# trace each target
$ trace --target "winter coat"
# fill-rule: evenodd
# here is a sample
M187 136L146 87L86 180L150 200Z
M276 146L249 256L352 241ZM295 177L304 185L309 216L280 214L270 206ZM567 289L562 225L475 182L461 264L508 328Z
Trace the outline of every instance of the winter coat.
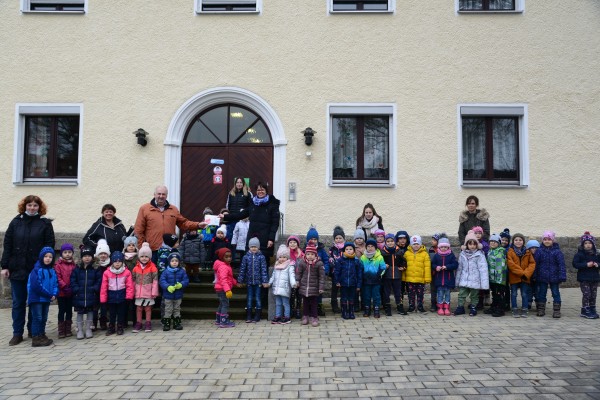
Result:
M55 248L55 236L51 220L38 214L34 216L29 216L24 213L16 216L10 223L5 233L3 245L3 252L0 264L3 269L8 269L10 273L10 279L23 281L27 280L38 258L40 250L44 247Z
M355 287L360 288L362 285L362 277L363 269L359 258L348 258L344 255L337 260L334 272L334 280L333 284L337 285L339 283L341 287Z
M573 267L577 269L577 282L600 282L600 268L596 267L588 267L587 262L592 261L598 263L600 266L600 257L597 253L594 245L592 253L585 252L581 247L578 250L573 259Z
M249 225L247 241L254 237L258 238L260 242L260 249L267 259L273 255L274 246L267 247L268 241L275 242L276 235L279 228L280 218L280 214L279 209L280 201L272 195L269 195L269 200L262 204L256 206L252 200L247 208L238 212L231 212L225 216L226 222L236 222L249 216Z
M508 279L510 284L517 284L522 282L526 283L530 283L533 275L536 269L536 264L533 256L529 250L526 250L524 254L520 257L519 257L511 245L507 253Z
M204 244L203 239L198 235L193 235L185 234L181 243L180 247L178 249L181 255L183 262L187 264L200 264L206 261L206 248Z
M469 230L472 230L473 227L478 226L482 227L483 231L483 238L488 239L490 234L490 230L489 213L483 208L479 209L476 209L475 213L472 214L467 211L469 210L463 210L459 215L459 229L458 234L460 243L463 244L466 236Z
M231 265L227 264L223 261L219 260L216 260L213 265L213 269L215 273L215 282L214 287L216 292L222 291L224 292L231 291L235 285L239 284L238 283L233 276Z
M238 282L242 284L253 285L259 285L270 282L269 281L267 270L267 263L265 257L260 250L255 253L249 251L243 256L238 277Z
M433 280L435 287L442 287L451 289L456 287L455 275L458 268L458 261L453 252L451 252L445 256L438 253L434 254L431 261L431 268ZM447 268L436 272L436 266L444 266Z
M239 251L246 251L246 246L247 238L249 227L249 221L242 220L237 222L234 229L232 238L231 242L232 246L235 246L235 249Z
M383 276L383 279L401 280L403 272L406 267L406 260L403 252L399 252L397 247L390 251L389 247L385 247L380 251L386 265L388 266ZM404 270L400 270L401 267Z
M211 241L209 249L209 254L210 260L217 260L218 257L215 256L216 252L220 249L222 248L226 248L231 249L230 242L226 239L222 239L215 237Z
M381 275L386 268L386 266L382 256L378 249L375 254L372 258L368 258L366 254L363 254L360 259L362 266L363 270L362 279L362 286L367 285L379 285L381 282Z
M173 252L178 252L178 250L174 248L170 247L165 244L164 244L158 249L157 256L157 261L156 266L160 274L169 265L168 260L169 255Z
M82 264L77 266L72 272L70 282L73 295L73 306L80 309L89 308L95 308L98 304L99 295L102 279L102 275L100 270L93 268L93 264L89 263L86 267Z
M329 272L327 275L333 278L335 274L335 272L336 262L341 258L344 251L344 248L338 248L334 243L334 245L330 247L329 251L328 260L329 268Z
M154 299L159 295L158 282L158 270L155 264L151 261L148 262L144 268L139 260L132 272L132 278L134 285L134 299Z
M296 284L295 272L294 271L295 265L289 261L288 264L284 269L278 269L274 267L272 275L268 283L271 285L273 295L286 297L290 297L291 292L291 288L295 286Z
M111 253L117 251L122 251L123 247L123 237L127 236L127 231L121 220L115 217L113 218L114 224L112 228L106 224L104 217L100 217L96 222L95 221L82 239L83 244L95 250L100 239L105 239L110 249Z
M227 202L225 208L230 212L239 212L250 207L250 205L252 202L252 198L251 193L248 192L248 194L244 196L243 190L236 190L235 195L228 194Z
M131 259L127 259L127 255L125 255L124 263L128 269L132 272L134 268L138 261L138 257L137 252Z
M320 242L318 242L317 247L317 255L320 261L322 261L326 275L330 275L330 271L329 256L326 251L325 248L324 244ZM306 251L306 247L305 245L304 254Z
M309 266L304 259L297 259L297 269L296 280L299 284L299 294L305 297L317 296L324 290L325 280L325 272L322 260L317 260L316 262Z
M506 285L508 271L507 262L506 249L499 245L496 249L490 249L487 255L488 267L488 271L490 284L494 283L500 285Z
M153 252L158 250L163 243L163 234L174 234L177 226L181 231L187 231L200 228L198 222L193 222L182 216L178 208L172 205L167 201L163 211L158 208L153 198L149 203L144 204L140 208L136 219L134 231L139 243L148 242Z
M162 295L164 299L171 300L178 300L183 298L184 290L189 284L189 279L184 268L179 267L175 268L168 266L161 275L159 280L159 284L162 290ZM166 289L170 286L173 286L178 283L182 283L182 289L176 289L172 294Z
M100 303L120 304L128 300L132 300L134 295L134 287L131 273L124 264L120 270L115 270L113 266L107 269L102 276L102 281L100 291Z
M57 277L59 288L59 292L58 297L71 297L72 293L70 283L71 275L73 271L76 267L76 265L73 261L69 262L65 261L64 259L60 258L57 262L54 267Z
M37 303L50 303L52 298L57 296L59 292L58 282L56 274L51 264L47 265L43 263L43 259L46 252L44 250L49 248L43 247L39 255L39 258L29 276L27 285L28 297L28 304Z
M484 253L480 250L472 251L468 250L464 250L460 253L459 260L459 265L457 271L455 280L458 287L462 287L476 289L485 290L489 289L489 284L488 265Z
M421 246L417 252L413 252L412 248L407 250L404 255L407 265L404 275L403 280L410 283L431 283L431 259L425 246Z
M537 282L548 283L560 283L566 281L566 267L563 254L557 242L549 247L543 245L539 247L534 256L536 266L535 271L535 279Z

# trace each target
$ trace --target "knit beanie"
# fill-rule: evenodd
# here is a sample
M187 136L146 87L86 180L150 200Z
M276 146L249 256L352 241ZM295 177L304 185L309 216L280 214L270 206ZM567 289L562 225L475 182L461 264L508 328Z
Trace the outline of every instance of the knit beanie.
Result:
M514 243L514 239L517 238L521 238L524 244L526 241L524 235L520 233L515 233L512 237L512 243Z
M472 228L473 232L475 233L479 233L483 234L483 232L484 232L482 227L480 226L476 226Z
M500 235L494 233L494 234L491 235L489 239L490 242L493 241L500 243L501 242L501 238Z
M40 262L43 266L43 259L46 254L51 254L54 262L55 254L55 252L53 248L47 246L42 248L39 254L39 256L38 258Z
M206 207L203 211L203 212L204 217L206 215L212 215L213 213L212 209L210 207Z
M482 247L481 243L478 241L473 231L471 230L469 230L465 238L464 245L461 247L463 250L467 248L467 242L471 240L475 240L478 249L481 249Z
M433 239L439 242L439 241L443 234L437 232L432 235L432 239Z
M357 228L353 235L354 239L355 240L360 238L361 239L365 240L365 233L363 229L359 227L360 228Z
M137 237L133 236L128 236L123 239L124 245L124 249L126 249L127 248L129 244L133 244L136 248L137 250L138 241Z
M67 250L74 251L74 246L70 243L65 243L61 246L60 251L61 255L63 251Z
M343 229L339 226L335 226L333 232L333 238L335 239L336 236L341 236L345 239L346 237Z
M319 240L319 235L315 227L313 226L311 226L307 233L306 238L307 242L308 241L314 238L315 239Z
M404 237L404 238L408 239L409 237L409 233L408 235L407 231L401 230L397 232L395 236L396 241L400 238Z
M258 238L256 237L254 237L249 240L249 245L248 243L249 248L251 247L255 247L260 248L260 242Z
M386 234L384 230L380 229L376 229L374 232L374 235L375 237L380 236L385 236L385 234Z
M293 235L289 236L286 243L289 248L289 245L290 241L296 241L297 244L300 245L300 240L297 236Z
M580 244L583 245L585 241L590 241L595 247L595 238L591 234L589 231L585 231L583 235L581 236L580 240Z
M111 262L119 261L123 262L124 261L124 257L123 253L119 251L116 251L111 254Z
M223 225L220 226L217 230L217 232L222 232L226 237L227 233L227 226L223 224Z
M532 240L534 239L530 240L526 243L526 249L529 250L531 248L538 248L540 247L540 243L536 240Z
M445 237L441 237L438 241L438 248L441 247L448 246L446 247L451 247L449 239Z
M221 248L215 252L219 260L224 261L224 257L226 253L231 253L231 250L225 247L223 248Z
M395 235L391 233L387 233L389 234L386 234L384 239L385 239L386 242L389 239L391 239L395 241Z
M170 266L170 263L173 258L176 258L180 263L181 261L181 256L178 251L174 251L170 253L167 259Z
M543 234L542 239L546 238L550 238L554 243L555 240L555 234L554 232L550 230L545 230Z
M283 257L290 258L290 252L287 246L283 244L281 244L278 249L277 252L277 256L278 258Z
M366 241L365 245L367 246L371 245L375 247L377 247L377 243L375 239L370 238Z
M96 249L95 256L97 256L102 253L105 253L109 255L111 254L110 249L105 239L99 239L97 244Z
M310 252L316 254L314 255L318 255L318 251L316 246L311 245L307 245L305 250L305 254Z
M506 228L498 235L502 238L507 238L509 241L511 238L511 236L509 228Z
M150 243L144 242L139 250L138 255L139 257L146 256L151 258L152 256L152 251L149 244Z
M87 246L81 245L80 248L80 257L82 258L87 255L94 257L94 253L92 249L91 248Z
M422 245L422 240L421 236L417 235L413 235L410 239L410 244L413 245L415 244Z
M172 247L177 243L178 237L174 234L164 234L163 237L163 241L167 246Z
M354 251L356 249L354 243L350 242L345 242L344 245L344 250L349 246L353 248Z

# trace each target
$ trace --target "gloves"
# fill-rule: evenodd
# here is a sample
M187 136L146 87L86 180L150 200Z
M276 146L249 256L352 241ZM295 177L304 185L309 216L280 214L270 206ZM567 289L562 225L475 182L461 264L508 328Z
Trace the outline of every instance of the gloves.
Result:
M228 291L225 293L226 297L226 298L231 299L233 295L232 291Z
M176 290L178 290L182 288L182 284L179 282L177 282L174 286Z
M526 275L524 273L521 278L523 282L524 281L527 281L528 279Z
M167 289L169 293L173 293L175 290L175 286L171 285L172 286L168 286Z

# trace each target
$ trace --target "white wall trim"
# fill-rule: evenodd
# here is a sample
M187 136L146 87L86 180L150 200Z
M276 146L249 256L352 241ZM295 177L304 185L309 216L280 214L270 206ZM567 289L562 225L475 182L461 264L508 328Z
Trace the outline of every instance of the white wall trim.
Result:
M54 3L73 4L84 3L83 11L33 11L30 9L32 0L20 0L20 9L21 13L31 13L35 14L39 13L70 14L88 14L88 0L37 0L34 2L41 3Z
M261 97L245 89L234 87L216 87L198 93L185 102L176 112L169 125L164 143L165 147L165 184L169 191L169 202L179 207L181 199L181 160L183 139L187 128L194 117L203 110L215 105L226 103L235 103L246 107L259 115L267 126L270 132L274 146L273 177L272 188L274 196L281 201L280 211L285 213L286 203L285 193L286 167L286 147L287 143L282 123L274 109Z

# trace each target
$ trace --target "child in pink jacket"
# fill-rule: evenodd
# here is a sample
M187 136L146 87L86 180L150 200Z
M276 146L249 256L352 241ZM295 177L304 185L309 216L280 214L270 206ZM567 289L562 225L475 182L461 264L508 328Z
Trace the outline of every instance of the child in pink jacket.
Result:
M73 257L74 251L73 244L66 243L61 246L60 258L56 263L54 267L57 277L59 287L58 302L58 339L72 336L72 324L73 296L70 283L71 274L76 267Z
M233 276L233 274L231 266L232 256L231 250L227 248L221 248L214 254L218 259L214 261L213 269L215 273L215 283L214 287L219 300L219 306L217 310L215 323L221 328L228 328L235 327L235 323L229 320L229 300L232 296L232 288L238 283Z
M148 243L144 242L138 253L138 261L132 272L132 276L134 287L134 294L136 309L136 323L132 332L136 333L142 331L142 313L145 312L145 332L152 332L151 321L151 313L152 307L155 303L155 298L159 295L158 276L158 270L155 264L151 261L152 251Z
M100 295L100 301L104 304L108 304L109 314L109 325L105 336L113 335L116 331L117 335L122 335L124 332L128 307L128 300L133 300L134 290L132 275L124 263L124 255L121 251L116 251L111 254L111 266L103 273ZM115 321L117 325L115 329Z

